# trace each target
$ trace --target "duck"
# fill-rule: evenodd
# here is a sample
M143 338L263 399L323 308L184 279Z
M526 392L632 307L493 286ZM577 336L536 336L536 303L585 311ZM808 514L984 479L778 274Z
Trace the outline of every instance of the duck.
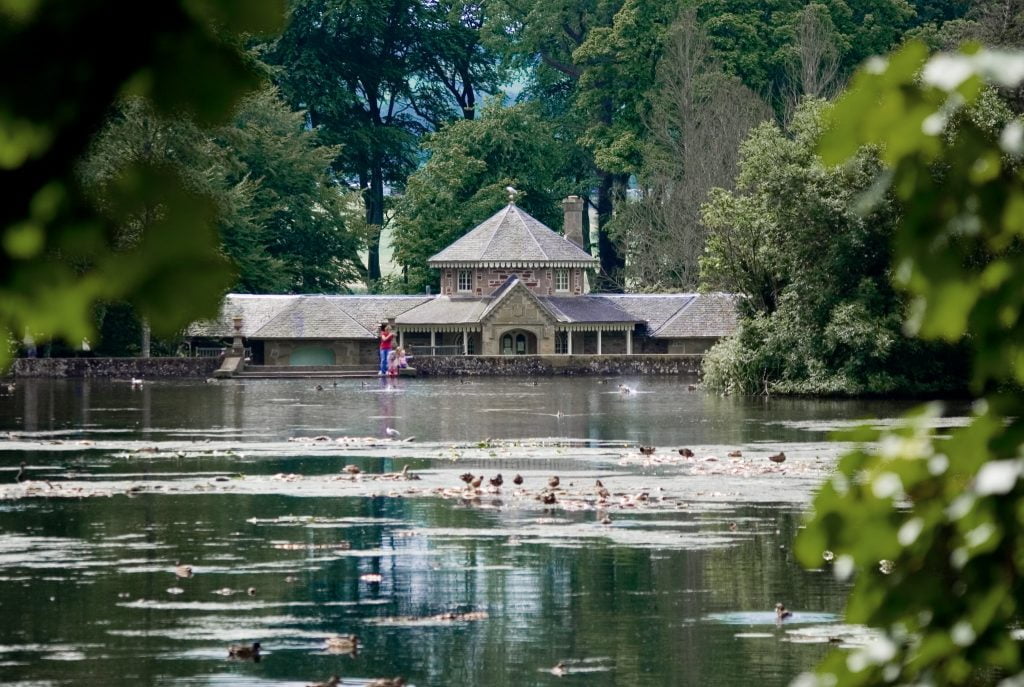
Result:
M391 427L385 427L385 434L389 437L394 438L398 438L402 435L399 431Z
M623 394L628 395L634 393L634 390L630 387L624 384L620 384L618 388L619 392Z
M233 645L228 648L228 657L243 660L250 660L259 661L261 646L260 642L254 642L251 646L243 645Z
M780 464L786 460L786 456L784 452L781 451L777 454L769 456L769 460L775 463Z
M354 653L358 650L359 642L359 638L354 634L348 634L344 635L337 635L325 638L326 648L331 651L342 653Z
M694 457L694 453L691 449L687 448L681 448L677 450L680 456L687 458Z
M610 498L611 494L609 490L604 486L601 480L597 480L596 483L597 494L600 500L604 501Z
M550 505L556 503L556 496L554 492L545 492L541 495L541 499L544 504Z
M312 683L306 687L336 687L341 684L341 679L338 675L333 675L324 682Z
M793 613L787 610L781 602L777 602L775 606L776 619L780 622L793 616Z
M357 466L353 464L348 464L343 468L346 473L354 475L361 473L361 469Z
M27 469L26 471L27 464L23 460L20 464L20 468L18 472L15 476L15 482L18 483L22 482L27 476Z
M490 485L496 488L502 487L503 482L503 478L500 473L495 477L489 479Z
M479 489L482 484L483 479L485 478L481 475L476 477L470 482L470 486L474 489Z
M132 389L142 388L143 384L143 379L139 378L131 378L130 382Z
M517 473L513 478L513 482L515 485L519 485L523 484L524 479L521 475Z
M553 675L558 676L564 676L568 672L568 668L563 661L559 661L550 671Z
M639 449L640 453L646 456L654 455L656 448L652 446L640 446Z
M183 564L179 561L175 561L175 576L183 578L189 578L193 576L193 570L191 565Z
M553 489L558 487L560 483L560 478L557 476L551 476L548 481L548 486Z
M318 384L314 386L315 390L319 392L324 390L324 387L320 384Z
M728 457L736 458L738 457L742 457L742 453L740 450L736 450L728 453Z
M395 677L393 678L383 678L375 680L369 683L366 687L404 687L406 684L406 680L402 677Z
M467 484L469 484L473 481L475 477L472 473L467 472L460 475L460 480Z

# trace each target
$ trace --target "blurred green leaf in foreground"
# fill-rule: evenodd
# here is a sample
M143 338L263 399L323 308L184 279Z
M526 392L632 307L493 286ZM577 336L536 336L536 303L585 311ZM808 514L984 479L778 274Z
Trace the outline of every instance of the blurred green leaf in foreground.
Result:
M1021 162L1024 151L1024 130L1019 119L993 128L970 105L993 94L1012 93L1024 83L1024 55L975 49L929 57L923 45L911 43L889 58L869 60L836 106L820 152L831 164L844 164L860 145L878 145L888 169L879 185L889 185L902 206L902 222L896 233L894 275L914 300L907 330L927 339L967 340L972 350L972 388L977 399L969 425L940 436L933 431L941 409L930 405L908 419L907 428L883 433L863 431L850 439L872 443L843 457L838 472L816 496L807 528L798 539L797 553L805 565L817 567L828 559L838 577L855 576L846 620L879 628L884 637L862 650L832 652L815 674L798 677L797 685L1021 685L1024 594L1024 396L1021 391L1024 380L1024 181Z
M130 0L0 0L0 60L6 66L0 96L0 183L5 201L0 205L0 371L10 362L10 342L62 338L72 343L94 336L91 309L97 301L128 300L156 331L167 335L194 318L212 314L232 276L229 263L219 254L213 203L187 188L172 170L145 163L128 167L112 185L112 206L101 215L86 201L75 179L74 167L118 96L143 95L163 114L186 114L199 124L212 124L230 117L239 98L260 84L259 76L232 43L247 34L262 34L278 30L284 18L284 0L161 0L153 3ZM159 209L144 233L127 249L118 246L118 218L131 217L142 207Z

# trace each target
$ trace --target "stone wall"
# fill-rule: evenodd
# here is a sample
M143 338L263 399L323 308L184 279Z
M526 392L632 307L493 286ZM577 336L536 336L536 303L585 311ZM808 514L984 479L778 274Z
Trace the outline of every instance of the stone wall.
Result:
M109 378L118 379L140 378L144 379L157 378L208 378L220 366L221 360L217 358L189 358L181 357L159 358L84 358L25 358L15 360L12 370L14 377L50 377L54 378L77 377Z
M425 376L491 375L516 376L556 376L661 374L666 375L695 375L699 372L702 356L692 355L650 355L646 356L584 355L565 356L555 355L529 355L525 356L452 356L418 357L409 362L419 374Z

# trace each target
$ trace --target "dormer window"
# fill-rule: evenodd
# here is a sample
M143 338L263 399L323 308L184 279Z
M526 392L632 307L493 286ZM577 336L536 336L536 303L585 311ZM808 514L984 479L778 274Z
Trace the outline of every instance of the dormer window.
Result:
M457 280L458 292L472 292L472 270L459 270Z
M569 269L555 269L555 292L569 292Z

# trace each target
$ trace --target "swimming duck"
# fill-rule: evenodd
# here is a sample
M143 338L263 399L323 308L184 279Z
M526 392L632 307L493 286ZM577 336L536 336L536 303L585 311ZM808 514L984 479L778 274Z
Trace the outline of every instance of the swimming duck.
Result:
M639 449L640 453L646 456L654 455L656 449L652 446L640 446Z
M502 486L503 482L503 478L500 473L495 477L489 479L490 485L496 488Z
M375 680L367 685L367 687L404 687L406 684L406 680L402 677L396 677L394 678L384 678Z
M568 671L568 667L561 661L549 671L556 676L564 676Z
M683 457L689 458L690 457L694 457L694 452L688 448L678 448L678 453Z
M475 489L479 489L482 484L483 479L485 478L481 475L475 478L470 482L470 486Z
M599 479L596 483L597 490L597 494L600 500L604 501L610 498L611 494L609 490L605 487Z
M623 394L628 395L634 393L634 389L624 384L620 384L618 388L619 392Z
M307 686L308 687L336 687L341 684L341 678L336 675L332 675L329 679L323 682L314 683Z
M315 384L315 390L318 391L323 391L324 389L324 388L321 384L317 384L316 386Z
M467 472L460 475L460 478L464 483L469 484L472 482L475 476L471 473Z
M183 578L189 578L193 576L193 571L192 566L185 564L181 564L180 561L175 561L175 576Z
M258 661L260 657L260 650L261 646L260 642L254 642L251 646L241 645L233 645L229 647L228 654L229 658L244 660L251 660Z
M783 463L786 459L785 453L781 451L777 454L769 456L769 460L775 463L779 463L779 464Z
M344 467L344 471L349 474L355 475L360 473L361 469L357 466L353 464L349 464Z
M354 653L358 650L359 640L355 634L348 634L346 635L337 635L329 637L325 639L326 648L331 651L342 653Z
M19 483L23 481L27 474L26 466L26 462L22 461L20 464L20 468L18 472L15 477L15 482Z
M792 612L788 611L782 603L778 602L775 606L775 610L777 621L782 621L789 618L793 616Z
M553 489L558 487L560 483L560 480L558 476L553 476L549 478L548 483L549 487Z
M555 493L551 492L544 492L541 497L542 503L549 505L556 503L556 497Z
M524 482L523 478L520 474L516 474L513 479L513 483L516 485L520 485Z
M728 455L730 457L740 457L742 456L742 452L738 450L734 450L736 451L729 452Z

